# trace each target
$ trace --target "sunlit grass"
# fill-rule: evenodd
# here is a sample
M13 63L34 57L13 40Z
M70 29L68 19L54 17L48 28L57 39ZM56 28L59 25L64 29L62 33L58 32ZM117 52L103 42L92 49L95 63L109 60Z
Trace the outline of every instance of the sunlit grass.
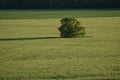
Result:
M120 39L119 34L120 36L120 26L119 28L120 22L120 17L99 17L95 18L78 18L81 23L81 25L86 27L86 37L80 38L59 38L59 33L57 30L60 24L60 19L29 19L19 20L21 19L13 20L0 20L0 79L3 80L118 80L120 79L119 74L120 76L120 51L119 47Z

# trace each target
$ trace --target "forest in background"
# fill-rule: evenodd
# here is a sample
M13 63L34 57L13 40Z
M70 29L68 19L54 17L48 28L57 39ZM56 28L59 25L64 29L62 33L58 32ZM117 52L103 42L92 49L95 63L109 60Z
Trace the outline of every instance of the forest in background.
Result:
M120 0L0 0L0 9L107 9L120 8Z

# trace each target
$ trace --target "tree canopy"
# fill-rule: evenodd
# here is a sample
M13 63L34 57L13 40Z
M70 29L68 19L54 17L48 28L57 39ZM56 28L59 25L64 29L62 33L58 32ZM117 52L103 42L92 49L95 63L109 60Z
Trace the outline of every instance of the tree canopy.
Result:
M0 9L105 9L116 8L120 8L120 0L0 0Z

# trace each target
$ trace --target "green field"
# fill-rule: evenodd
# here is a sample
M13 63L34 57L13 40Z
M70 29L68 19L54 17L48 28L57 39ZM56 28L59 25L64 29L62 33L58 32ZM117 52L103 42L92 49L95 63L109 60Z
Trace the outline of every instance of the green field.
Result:
M0 80L120 80L120 11L118 10L78 10L58 11L52 10L54 11L18 11L10 10L12 11L1 10L0 13ZM85 37L73 38L61 38L59 37L59 33L57 29L60 25L60 19L66 17L74 17L78 19L81 23L82 26L86 27L86 35Z
M116 17L120 16L120 10L32 10L34 11L28 10L6 10L8 11L4 10L0 10L0 19L55 19L67 17L80 18L85 18L100 17Z

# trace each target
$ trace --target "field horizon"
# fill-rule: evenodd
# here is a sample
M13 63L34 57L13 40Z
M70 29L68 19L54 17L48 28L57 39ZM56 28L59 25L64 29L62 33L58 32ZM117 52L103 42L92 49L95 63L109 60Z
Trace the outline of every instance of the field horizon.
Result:
M59 19L68 17L77 18L87 18L102 17L120 17L120 11L119 9L115 10L117 9L95 9L85 10L81 10L77 9L79 10L69 9L65 9L61 10L0 10L0 19L4 19L2 20L7 19Z

